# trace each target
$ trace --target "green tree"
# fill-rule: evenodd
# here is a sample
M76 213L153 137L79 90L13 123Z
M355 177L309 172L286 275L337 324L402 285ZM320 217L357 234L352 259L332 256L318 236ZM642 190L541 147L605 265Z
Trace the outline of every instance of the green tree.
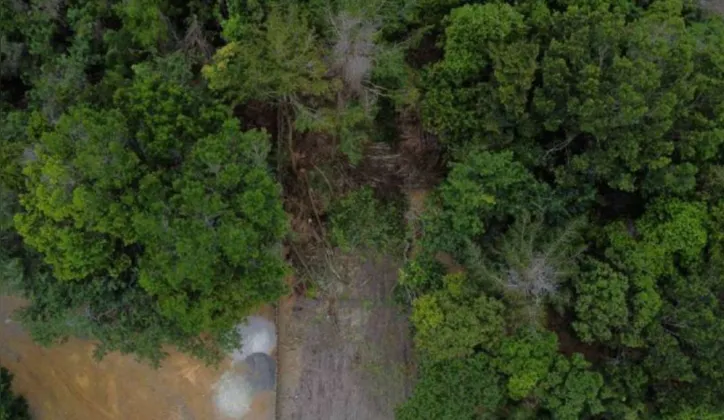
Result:
M616 337L629 326L629 314L628 299L629 285L628 278L605 263L594 260L586 262L580 275L573 282L577 295L575 303L575 308L577 320L572 325L583 342L590 342L599 341L613 344Z
M415 342L418 352L429 360L436 361L469 356L480 350L497 351L504 333L503 303L493 298L482 296L475 298L469 296L464 291L466 279L463 274L445 276L446 289L424 295L413 301L413 311L411 319L416 331Z
M566 420L572 420L594 416L603 412L604 408L600 400L600 392L604 382L601 374L590 371L590 365L581 354L576 353L570 359L560 356L556 358L549 374L544 381L542 395L543 407L551 413L555 419Z
M501 377L497 374L488 357L481 354L469 358L449 360L435 363L427 363L421 366L420 379L411 398L397 409L396 418L400 420L434 419L447 420L472 419L496 419L500 416L498 410L504 401L504 390Z
M495 361L497 368L507 376L506 387L509 398L516 400L520 400L531 394L547 376L555 357L558 344L556 336L552 332L535 330L528 328L521 328L513 335L504 339L500 349L499 357Z
M42 276L25 284L25 293L35 301L24 317L42 331L42 321L60 328L47 334L49 341L68 335L60 320L79 308L87 307L83 328L102 341L101 349L132 351L132 344L144 343L138 354L158 360L159 346L168 341L177 344L204 331L221 340L245 314L264 303L275 299L286 291L283 279L286 269L277 245L286 232L286 219L279 197L279 188L267 172L266 159L270 147L267 135L261 131L240 131L238 122L227 117L220 106L209 103L201 87L191 86L189 68L177 54L158 61L137 66L132 84L117 91L113 110L73 107L37 139L35 158L24 167L28 189L21 199L24 211L15 216L15 223L26 244L39 251L52 269L52 278ZM79 294L72 301L62 305L57 300L70 294ZM117 325L117 333L99 326ZM202 345L191 340L189 344L198 348ZM141 336L130 339L134 331Z
M483 5L467 5L452 10L445 30L444 59L432 66L426 82L427 91L424 100L425 120L432 130L442 135L441 139L447 143L460 144L502 145L512 140L506 133L515 127L521 131L530 130L529 117L525 111L526 97L532 86L537 66L536 59L539 49L537 44L526 40L527 26L524 15L508 4L491 3ZM515 141L520 143L524 137Z
M0 368L0 420L28 420L31 418L28 410L28 404L22 396L18 396L13 393L11 388L13 376L6 368Z
M399 253L402 247L401 239L404 233L404 229L402 225L403 217L401 209L398 203L385 203L374 196L374 191L367 186L360 189L352 191L331 206L329 213L331 231L330 235L333 243L346 251L350 251L356 248L376 249L379 253Z
M145 49L155 50L167 43L171 36L173 29L170 25L169 17L163 13L169 9L168 1L131 0L119 3L115 7L117 13L123 21L124 29L129 31L132 35L135 41Z
M630 319L624 341L629 346L642 346L643 342L640 334L642 330L656 320L662 305L660 284L666 277L678 274L678 266L694 271L700 269L702 254L707 242L707 217L705 207L700 203L675 200L667 201L660 200L650 205L647 212L633 227L638 238L631 234L630 228L619 222L608 226L610 246L606 253L616 268L627 275L628 279ZM589 318L595 325L591 327L596 329L600 319ZM575 328L586 330L581 324ZM610 303L618 306L622 303Z
M322 51L319 38L310 26L304 10L296 4L285 7L273 6L266 20L262 23L245 20L241 15L232 15L224 24L224 37L229 43L216 52L213 63L204 67L203 73L212 89L217 90L228 96L234 103L243 103L252 98L268 102L301 103L302 96L323 97L332 92L332 85L324 77L327 67L322 59Z
M444 58L432 66L425 83L424 108L427 123L445 142L454 146L477 145L513 149L525 162L550 165L560 183L569 186L604 182L613 188L630 191L641 188L648 194L668 193L678 195L690 193L694 188L700 163L715 160L721 126L714 110L721 102L721 75L713 63L720 59L720 51L714 51L723 34L721 21L687 22L688 12L681 0L659 0L642 9L628 1L576 1L561 3L526 1L516 6L497 3L463 6L453 10L448 18L443 42ZM563 157L566 164L561 166L558 159Z
M509 216L543 207L546 190L545 185L538 183L522 164L515 160L512 152L493 153L485 151L471 151L462 161L453 163L447 178L438 190L429 211L423 221L425 233L424 241L430 241L424 246L449 252L460 251L464 246L464 242L478 237L487 231L486 224L505 219Z
M285 269L280 249L274 249L286 231L286 218L279 202L279 188L267 173L265 159L269 148L267 135L261 131L240 133L237 121L230 120L225 123L222 132L200 139L194 146L184 165L184 170L169 188L163 184L162 175L150 174L142 177L137 195L142 210L133 215L133 223L144 252L139 261L139 282L144 289L158 298L162 312L171 319L176 319L187 331L223 330L238 321L241 316L262 303L275 300L285 291L283 279Z

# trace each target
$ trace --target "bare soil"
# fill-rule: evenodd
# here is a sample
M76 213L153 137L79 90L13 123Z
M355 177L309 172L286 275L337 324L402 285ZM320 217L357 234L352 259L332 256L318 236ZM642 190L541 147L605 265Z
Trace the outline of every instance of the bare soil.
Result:
M288 298L281 303L277 314L279 339L278 356L280 376L277 391L277 418L287 420L351 419L358 420L382 420L394 418L394 407L405 399L411 387L410 339L407 318L392 300L392 293L397 277L399 266L385 259L376 261L344 256L337 253L328 260L336 265L325 272L325 278L318 280L319 294L313 298L302 296Z
M724 15L724 0L701 0L701 4L703 8L714 12L717 13Z
M15 376L12 387L27 398L34 420L227 420L216 411L213 400L213 387L224 372L230 368L230 360L223 361L217 369L211 368L196 360L173 351L158 370L137 362L131 357L113 353L98 363L92 358L93 343L84 340L72 339L62 345L46 348L36 345L17 323L12 320L12 312L24 303L21 299L0 295L0 364L8 368ZM255 396L250 411L243 420L271 420L274 416L275 392L263 392Z

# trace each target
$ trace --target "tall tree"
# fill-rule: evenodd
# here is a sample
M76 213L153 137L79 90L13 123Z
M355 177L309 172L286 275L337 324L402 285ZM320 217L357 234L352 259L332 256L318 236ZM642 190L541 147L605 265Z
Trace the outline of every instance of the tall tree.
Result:
M24 211L15 216L15 223L26 244L39 251L52 270L23 286L35 304L25 311L26 317L40 332L43 322L61 329L47 338L65 335L60 319L82 309L86 319L79 323L96 338L106 339L100 349L132 351L132 344L144 343L142 353L157 360L160 346L165 340L176 344L205 332L217 337L225 336L248 311L283 294L285 267L278 244L286 231L286 219L279 197L279 189L265 167L270 145L266 133L259 131L240 132L238 123L226 115L223 108L210 102L201 86L192 86L188 64L177 54L166 58L136 66L132 83L116 92L113 109L94 109L84 106L73 107L61 117L55 126L43 130L24 170L28 191L20 197ZM76 303L65 307L54 301L64 297ZM105 327L118 326L116 333ZM146 321L137 315L146 313Z

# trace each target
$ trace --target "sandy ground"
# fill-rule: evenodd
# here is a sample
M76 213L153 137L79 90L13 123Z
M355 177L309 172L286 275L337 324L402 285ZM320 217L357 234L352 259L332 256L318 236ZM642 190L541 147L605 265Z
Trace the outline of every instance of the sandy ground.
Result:
M279 337L278 358L280 376L278 386L277 418L285 420L382 420L394 418L394 407L406 398L410 387L410 366L409 328L405 317L391 300L399 266L384 260L362 262L357 259L349 259L342 268L335 269L340 277L331 276L327 288L315 300L303 297L287 299L280 304L277 316ZM344 260L335 256L335 263Z
M48 349L35 345L19 325L11 320L12 311L23 303L17 298L0 296L0 363L15 374L14 389L26 397L35 420L228 420L217 412L213 400L213 387L224 372L229 369L231 363L228 359L217 369L209 368L195 360L174 351L157 371L129 357L113 353L98 364L92 357L92 344L82 340L70 340L64 344ZM270 420L274 418L275 392L262 392L254 398L251 412L242 420Z

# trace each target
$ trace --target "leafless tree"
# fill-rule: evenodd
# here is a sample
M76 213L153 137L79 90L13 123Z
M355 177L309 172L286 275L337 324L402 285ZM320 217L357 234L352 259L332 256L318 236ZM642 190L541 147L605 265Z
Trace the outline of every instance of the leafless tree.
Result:
M524 215L515 222L499 243L496 252L499 256L499 263L489 266L484 263L475 264L478 273L491 281L505 293L522 302L528 313L533 317L540 313L540 309L547 300L556 298L561 282L574 273L573 268L577 267L576 260L585 248L579 243L579 232L584 220L575 219L549 237L542 232L550 232L544 226L540 217L535 219Z
M180 46L183 51L187 53L199 53L204 61L209 61L213 54L214 49L207 39L203 27L199 22L197 16L194 15L191 20L184 36L180 43Z
M19 42L12 42L8 41L4 38L0 37L0 77L5 76L14 75L18 73L25 48L24 44Z
M57 20L61 18L61 10L66 0L45 0L37 3L36 2L38 9L50 17Z
M373 19L367 18L360 14L353 15L352 13L343 10L330 18L330 22L335 34L334 43L332 49L332 68L339 73L350 92L359 96L364 93L364 84L368 79L373 66L376 49L374 38L378 30L380 23Z

